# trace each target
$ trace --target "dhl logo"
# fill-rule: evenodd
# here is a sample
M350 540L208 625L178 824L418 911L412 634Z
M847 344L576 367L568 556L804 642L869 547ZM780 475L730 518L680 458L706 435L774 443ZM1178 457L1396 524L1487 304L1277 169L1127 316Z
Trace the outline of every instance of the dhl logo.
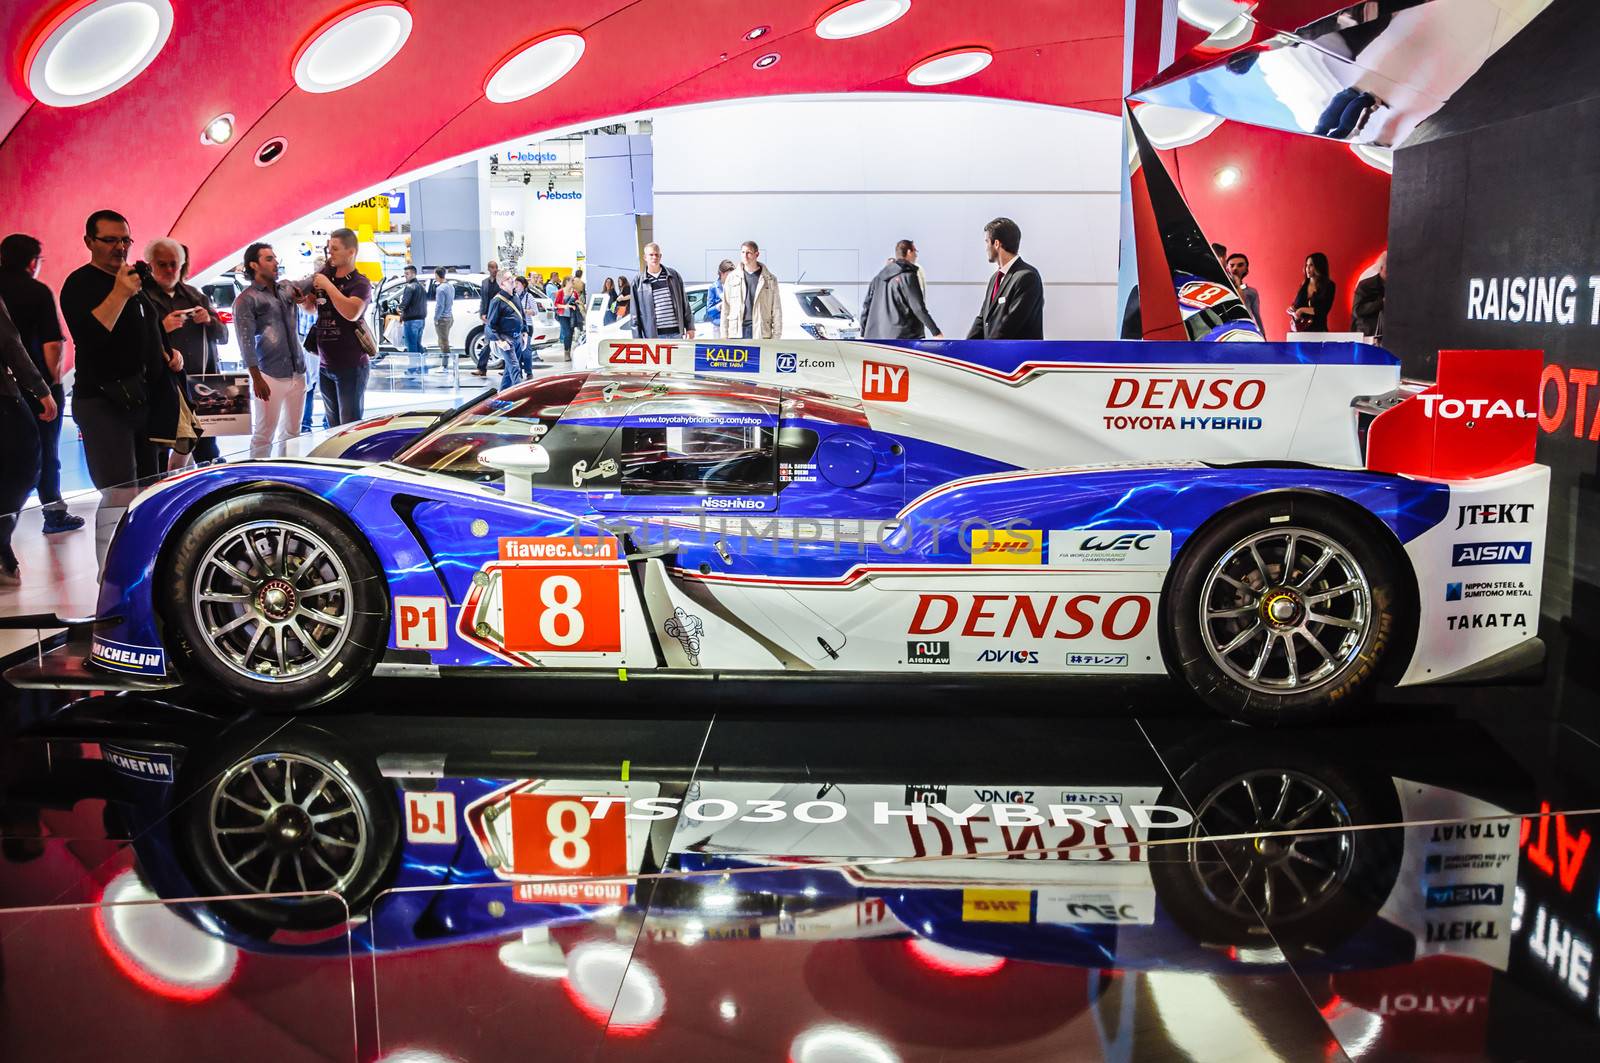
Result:
M969 549L972 563L980 565L1037 565L1043 562L1043 532L1036 530L972 529L969 533Z
M1031 920L1032 892L1023 890L963 890L962 895L962 920L966 922L1014 922L1025 923Z

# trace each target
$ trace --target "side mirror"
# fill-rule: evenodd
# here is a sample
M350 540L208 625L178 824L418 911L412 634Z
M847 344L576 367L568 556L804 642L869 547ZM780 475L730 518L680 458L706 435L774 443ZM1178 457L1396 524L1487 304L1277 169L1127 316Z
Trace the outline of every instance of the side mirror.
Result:
M531 501L533 476L549 471L551 462L548 452L537 443L503 445L479 453L478 459L479 465L500 470L505 476L505 492L508 499L522 501Z

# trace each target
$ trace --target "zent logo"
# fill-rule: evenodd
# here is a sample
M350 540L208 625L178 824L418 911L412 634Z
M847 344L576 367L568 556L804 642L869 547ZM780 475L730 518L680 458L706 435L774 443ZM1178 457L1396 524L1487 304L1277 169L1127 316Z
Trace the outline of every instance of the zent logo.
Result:
M1529 564L1531 560L1531 542L1490 542L1453 544L1451 563L1453 567L1494 564Z
M446 603L443 597L417 597L397 596L394 601L394 615L396 619L396 648L429 649L442 649L447 648Z
M408 792L404 793L407 825L407 842L423 844L457 844L455 804L455 794L449 791L427 792Z
M866 360L862 362L862 398L867 401L890 402L907 402L909 394L909 371L907 367Z
M672 348L670 344L655 344L640 342L617 343L611 350L610 363L614 365L653 365L670 364Z

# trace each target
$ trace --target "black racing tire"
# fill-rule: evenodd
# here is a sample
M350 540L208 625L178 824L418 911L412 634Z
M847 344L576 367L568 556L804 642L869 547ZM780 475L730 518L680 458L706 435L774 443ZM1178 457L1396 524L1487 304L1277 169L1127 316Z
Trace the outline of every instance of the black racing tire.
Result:
M326 703L368 677L388 640L388 588L365 544L322 502L285 491L259 491L215 502L185 529L167 560L161 594L165 632L186 672L256 707L280 710L307 709ZM279 559L278 544L282 535L289 536Z
M1150 871L1163 910L1199 944L1326 951L1336 947L1369 923L1390 896L1398 879L1404 844L1402 811L1394 781L1382 773L1331 765L1311 755L1256 748L1247 740L1202 758L1179 775L1179 790L1164 792L1159 801L1196 812L1199 818L1188 827L1152 830L1152 841L1185 842L1150 846ZM1296 812L1324 801L1300 826L1312 833L1294 836L1286 832ZM1211 842L1196 839L1245 834L1261 830L1262 838ZM1292 808L1274 819L1278 795L1287 791ZM1268 910L1263 883L1273 879L1276 910ZM1263 814L1253 817L1251 795L1263 806ZM1285 864L1296 874L1293 881L1283 873ZM1244 793L1245 780L1251 780L1252 794Z
M201 895L237 897L269 893L333 893L339 896L305 896L231 900L211 905L224 920L243 932L267 938L276 930L314 931L341 925L352 916L361 916L392 878L400 848L400 815L394 790L369 759L349 752L319 732L291 727L240 753L237 747L203 756L184 765L179 782L180 798L174 813L174 832L181 863ZM258 856L243 859L269 832L276 840ZM265 818L228 798L271 811ZM272 825L259 835L248 831L257 824ZM304 803L298 814L282 807L291 803ZM284 802L286 778L292 802ZM310 825L311 816L330 817Z
M1164 646L1170 668L1201 700L1228 717L1256 725L1306 724L1348 712L1370 694L1396 647L1409 598L1400 582L1406 570L1385 541L1386 530L1339 501L1285 491L1241 504L1201 527L1186 544L1172 572L1163 604ZM1331 546L1334 558L1318 569L1323 549ZM1285 573L1285 557L1294 551Z

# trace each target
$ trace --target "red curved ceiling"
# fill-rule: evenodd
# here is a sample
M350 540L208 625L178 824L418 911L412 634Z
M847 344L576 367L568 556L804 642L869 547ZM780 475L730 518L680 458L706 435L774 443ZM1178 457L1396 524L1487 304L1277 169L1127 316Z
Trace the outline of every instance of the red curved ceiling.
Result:
M414 29L402 52L375 76L337 93L309 94L295 86L290 65L300 43L351 1L176 0L173 34L153 64L126 87L95 103L60 110L31 101L20 58L58 4L10 0L0 6L0 33L9 60L0 98L0 189L0 231L28 231L46 242L45 280L53 285L83 260L81 220L92 210L107 206L127 214L138 241L169 233L190 245L194 262L206 264L313 209L433 162L544 130L662 106L797 92L945 91L1115 112L1120 108L1123 11L1121 0L1034 0L1007 13L969 0L914 0L911 12L884 30L848 41L821 41L811 27L837 0L599 0L564 6L515 0L409 0ZM555 30L579 30L587 40L587 52L572 73L550 89L516 105L490 105L482 95L487 72L521 44ZM985 72L940 90L912 90L903 79L908 67L935 52L972 43L992 49L996 59ZM227 147L204 147L198 135L209 119L226 111L237 116L237 134ZM275 135L288 137L289 150L268 170L253 165L257 146ZM871 129L821 131L818 147L842 152ZM713 170L717 151L804 150L804 145L725 144L707 156ZM752 69L752 60L772 50L783 58L766 72ZM773 31L753 43L742 38L760 23ZM951 145L929 144L927 166ZM1004 145L971 145L999 153Z

